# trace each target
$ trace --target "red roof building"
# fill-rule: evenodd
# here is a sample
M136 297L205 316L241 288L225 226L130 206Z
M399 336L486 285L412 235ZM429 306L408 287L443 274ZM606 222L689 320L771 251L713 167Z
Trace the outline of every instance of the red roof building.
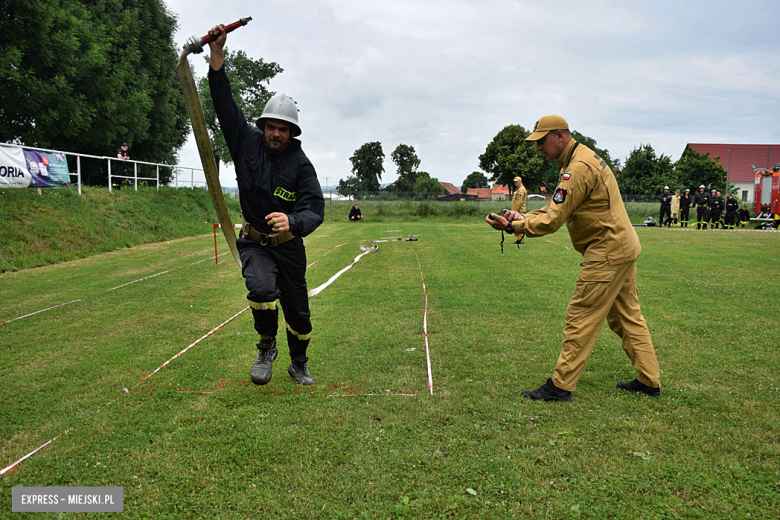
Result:
M729 182L737 187L737 194L743 201L753 202L753 185L755 177L753 166L758 168L771 167L776 163L780 163L780 145L724 144L689 143L685 145L700 153L709 153L711 158L722 164L727 171Z
M502 185L494 184L491 190L491 196L492 200L508 200L510 193L508 186L505 184Z
M477 195L479 198L479 200L492 200L492 190L489 188L468 188L467 195Z
M462 194L461 190L451 183L447 182L441 182L445 190L445 194L447 195L451 195Z

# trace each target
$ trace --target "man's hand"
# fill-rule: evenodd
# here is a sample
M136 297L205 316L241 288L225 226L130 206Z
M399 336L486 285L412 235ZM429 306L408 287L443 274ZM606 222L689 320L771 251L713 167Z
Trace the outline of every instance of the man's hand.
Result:
M486 222L492 227L497 230L505 230L509 221L519 221L524 220L524 216L518 212L512 211L504 208L504 217L492 213L487 215Z
M493 213L491 213L486 216L486 222L492 227L497 230L505 230L508 223L508 220L501 216Z
M504 218L505 218L509 221L519 221L524 220L524 216L520 213L515 211L504 209Z
M226 42L227 34L224 29L224 25L220 24L208 31L208 34L216 37L216 40L209 42L210 52L210 65L213 70L218 70L224 65L223 50Z
M278 233L290 230L289 225L289 220L287 215L279 212L275 212L270 214L265 217L268 225L272 227L273 232Z

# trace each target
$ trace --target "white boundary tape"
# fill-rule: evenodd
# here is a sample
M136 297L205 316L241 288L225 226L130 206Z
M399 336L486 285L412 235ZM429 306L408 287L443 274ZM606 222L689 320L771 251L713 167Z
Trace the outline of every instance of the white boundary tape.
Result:
M67 305L71 303L82 301L81 299L75 299L75 300L41 310L19 317L0 323L0 326L40 313ZM177 268L165 271L139 279L105 290L108 292L142 281L183 268L185 267L183 266ZM206 259L189 264L188 266L195 265L211 259L211 257L206 258ZM223 256L230 253L226 252L218 256Z
M19 317L0 323L0 327L8 323L15 321L40 313L57 308L62 307L69 304L81 301L81 299L75 299L75 300L51 307L44 309Z
M56 440L64 434L69 432L71 430L66 430L65 432L50 440L36 449L26 455L10 465L0 471L0 475L4 474L10 471L23 461L30 457L50 444Z
M423 322L424 340L426 351L427 367L428 373L429 389L432 396L434 394L431 365L429 347L427 325L427 309L428 299L427 290L423 273L418 255L415 253L420 271L424 294L424 317Z
M149 378L171 362L172 361L217 331L225 325L249 309L250 307L248 306L237 313L227 320L204 335L172 357L148 375L141 378L142 381Z

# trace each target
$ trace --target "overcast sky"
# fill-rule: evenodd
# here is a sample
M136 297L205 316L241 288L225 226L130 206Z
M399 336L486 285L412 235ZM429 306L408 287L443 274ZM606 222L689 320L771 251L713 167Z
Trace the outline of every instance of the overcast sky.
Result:
M592 1L314 0L284 2L164 0L178 18L177 47L193 34L204 36L210 27L252 15L253 21L228 36L227 48L278 63L285 71L271 81L270 90L288 94L298 102L303 148L315 166L321 183L332 185L351 174L350 155L365 142L381 141L386 157L383 184L397 179L390 155L400 142L414 147L421 161L420 169L441 180L460 186L468 174L479 170L478 157L501 128L514 123L530 129L541 116L554 113L565 117L571 128L596 139L598 145L623 162L634 147L646 143L677 160L687 142L773 144L780 142L780 2L774 0L710 1ZM180 153L180 165L200 166L200 160L191 138ZM190 59L197 76L207 74L206 53ZM232 165L221 170L222 186L236 186Z

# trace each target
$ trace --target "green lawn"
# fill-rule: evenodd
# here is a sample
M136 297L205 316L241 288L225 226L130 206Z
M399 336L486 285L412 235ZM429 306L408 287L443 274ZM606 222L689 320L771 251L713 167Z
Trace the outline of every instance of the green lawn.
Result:
M605 326L572 403L539 403L522 399L521 390L537 387L551 375L560 347L565 309L574 287L580 260L565 232L529 241L518 250L508 238L501 256L500 234L476 219L473 223L421 222L326 223L307 239L309 289L319 286L354 259L369 239L416 234L419 242L385 242L310 301L314 326L309 367L317 385L298 389L286 373L289 358L283 337L273 380L264 388L247 382L257 339L248 310L144 381L142 377L247 306L242 277L228 255L215 267L212 235L149 244L41 268L0 274L0 322L76 299L80 301L0 326L0 467L6 466L51 439L68 432L0 478L0 517L11 517L12 486L124 486L124 518L683 518L778 518L780 514L780 321L778 317L780 233L638 229L644 252L638 262L640 299L661 366L663 395L656 400L615 390L615 381L636 376L616 337ZM430 395L423 330L423 274L428 293L428 325L433 391ZM169 272L114 290L108 289L165 271Z

